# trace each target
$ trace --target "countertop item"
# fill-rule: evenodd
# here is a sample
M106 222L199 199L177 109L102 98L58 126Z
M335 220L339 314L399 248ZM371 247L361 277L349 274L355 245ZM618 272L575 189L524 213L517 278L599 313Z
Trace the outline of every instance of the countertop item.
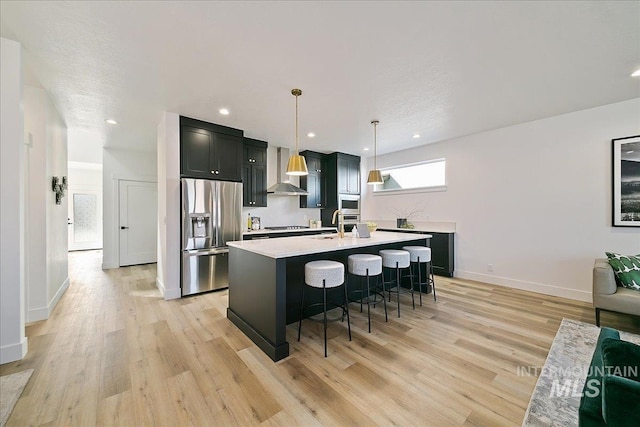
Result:
M423 239L429 239L433 236L426 234L413 234L390 232L376 231L368 238L354 238L347 234L341 239L335 234L326 234L280 238L276 242L269 240L251 240L228 242L228 246L245 250L272 258L280 258L336 251L353 248L372 246Z
M336 226L332 227L310 228L297 229L293 229L271 230L265 229L246 231L243 232L243 235L247 235L270 234L282 233L301 232L316 232L325 230L326 231L336 230Z

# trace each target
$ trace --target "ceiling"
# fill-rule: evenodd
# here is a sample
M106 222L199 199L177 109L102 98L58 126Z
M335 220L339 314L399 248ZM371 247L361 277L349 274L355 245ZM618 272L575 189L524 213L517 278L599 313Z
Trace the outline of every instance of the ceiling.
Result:
M92 135L105 146L153 150L156 143L156 129L163 110L245 130L245 136L266 140L275 146L294 146L294 97L289 93L293 87L304 90L299 102L301 148L325 152L340 151L361 155L373 142L372 119L378 119L378 153L384 153L624 100L640 97L640 80L629 75L640 66L640 2L390 2L374 1L338 2L1 2L1 35L24 45L25 83L45 87L74 134ZM224 106L232 112L226 117L217 112ZM104 123L108 117L120 122L115 126ZM312 139L305 136L310 130L318 135Z

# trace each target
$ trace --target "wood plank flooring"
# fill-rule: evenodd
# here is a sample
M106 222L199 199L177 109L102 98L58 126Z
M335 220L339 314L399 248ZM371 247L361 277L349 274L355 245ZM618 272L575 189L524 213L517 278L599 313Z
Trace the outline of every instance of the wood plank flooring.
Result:
M70 253L71 284L49 320L28 325L29 352L24 360L0 366L1 376L34 367L32 377L9 420L7 426L108 425L132 426L231 425L299 426L332 425L508 426L520 425L537 378L516 375L518 366L542 366L562 317L594 323L594 315L590 304L468 281L437 277L438 302L427 296L422 307L411 310L409 296L404 296L400 320L392 311L386 324L381 307L372 310L372 334L367 333L366 313L360 313L356 304L351 305L353 340L349 343L345 323L332 323L329 328L329 358L323 358L321 324L304 322L301 343L296 342L297 327L288 327L291 356L275 364L226 319L227 291L164 302L155 286L155 264L101 271L101 251ZM640 334L640 319L603 312L602 324Z

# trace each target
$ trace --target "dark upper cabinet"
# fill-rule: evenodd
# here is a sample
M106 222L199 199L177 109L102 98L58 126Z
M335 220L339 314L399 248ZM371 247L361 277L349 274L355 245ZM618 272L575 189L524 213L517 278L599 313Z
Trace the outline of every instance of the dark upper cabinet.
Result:
M248 138L244 138L243 151L242 171L243 193L243 206L252 207L267 207L267 171L266 167L267 159L267 142L257 140Z
M323 154L307 150L300 153L301 155L305 157L309 174L306 176L300 176L300 187L308 191L308 195L304 196L300 196L300 208L321 208L325 206L324 199L324 189Z
M337 167L337 190L339 194L360 194L360 158L355 156L346 155L338 152L336 157Z
M242 166L243 132L244 131L184 117L180 117L181 132L180 137L181 177L213 179L231 181L241 181L242 177L241 164Z
M343 153L335 152L324 157L324 164L326 180L326 201L327 207L333 207L338 205L338 194L360 194L360 157Z

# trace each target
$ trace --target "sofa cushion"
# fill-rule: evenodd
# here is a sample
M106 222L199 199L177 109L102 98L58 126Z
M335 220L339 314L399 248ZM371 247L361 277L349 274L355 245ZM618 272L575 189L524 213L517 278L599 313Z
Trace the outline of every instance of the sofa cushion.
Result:
M602 409L604 418L608 426L640 426L640 412L638 408L640 404L640 346L630 342L608 338L602 342L602 355L604 370L602 389Z
M614 271L617 280L623 287L640 291L640 257L636 256L628 256L609 252L605 252L609 262Z
M615 294L611 295L593 294L593 300L594 306L601 309L640 316L640 292L627 288L619 287Z
M602 328L600 332L593 356L580 403L579 412L579 427L585 427L600 426L605 425L602 413L602 376L603 367L602 346L603 342L608 339L619 340L619 332L610 328ZM593 391L597 388L597 392Z

